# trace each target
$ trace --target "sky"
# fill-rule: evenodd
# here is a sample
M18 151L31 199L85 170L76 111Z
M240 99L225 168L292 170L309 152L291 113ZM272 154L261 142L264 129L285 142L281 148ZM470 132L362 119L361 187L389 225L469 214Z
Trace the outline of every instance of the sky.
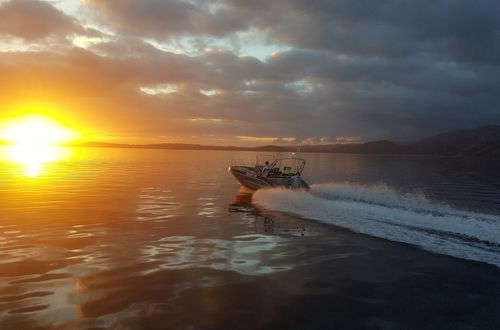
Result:
M386 139L401 141L413 140L447 131L500 123L500 2L496 0L272 0L58 0L48 1L26 0L0 0L0 119L24 112L38 112L49 115L87 133L88 139L104 141L134 143L196 143L218 145L242 145L347 143Z

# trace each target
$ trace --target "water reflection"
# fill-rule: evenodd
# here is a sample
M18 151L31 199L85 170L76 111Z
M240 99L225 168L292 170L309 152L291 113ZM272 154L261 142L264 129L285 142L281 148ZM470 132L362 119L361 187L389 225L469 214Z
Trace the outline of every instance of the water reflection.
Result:
M305 220L298 218L270 212L270 211L258 209L255 205L252 204L252 198L254 191L243 187L241 187L231 203L228 209L230 213L242 213L245 219L251 219L256 233L265 235L294 236L307 236L320 234L320 231L315 232L307 229L307 227L315 226Z
M257 209L252 203L253 190L240 189L225 169L226 159L242 158L241 153L156 150L85 149L72 152L71 161L55 161L59 156L49 151L7 153L7 147L0 147L0 271L0 329L180 328L234 328L242 324L249 328L315 328L314 324L294 323L302 315L309 321L334 315L331 310L349 314L347 320L399 319L395 312L400 305L405 314L417 302L416 309L427 315L444 306L453 306L464 294L476 297L472 303L482 315L496 316L488 311L498 309L498 271L481 266L352 233L338 228L284 214ZM311 160L313 182L331 180L331 165L337 158L322 155L325 165ZM481 201L495 207L498 203L497 195L481 187ZM377 301L395 301L381 313ZM434 295L440 298L428 307L428 297ZM285 324L270 321L291 320ZM390 167L391 176L398 167Z
M199 211L196 215L208 217L209 218L214 217L217 213L219 209L216 205L216 201L217 201L215 197L200 197L198 198L199 206Z
M231 240L208 238L197 238L193 236L166 236L153 244L142 248L139 262L151 265L155 264L159 265L154 269L148 267L148 273L165 269L175 270L192 269L201 267L219 270L228 270L248 275L267 274L290 269L294 264L282 260L283 264L276 268L277 253L286 249L286 239L275 236L274 237L256 234L234 236Z
M167 222L167 220L176 216L181 205L177 200L172 190L151 187L141 189L139 196L139 203L137 209L137 220L142 221Z
M2 157L14 162L19 163L23 168L25 175L31 178L34 178L40 175L46 163L58 161L68 158L70 154L70 150L66 148L51 146L41 146L22 145L18 146L10 146L5 149L6 157Z
M257 213L257 209L252 205L252 196L255 191L248 189L244 187L241 187L231 203L228 208L229 212Z

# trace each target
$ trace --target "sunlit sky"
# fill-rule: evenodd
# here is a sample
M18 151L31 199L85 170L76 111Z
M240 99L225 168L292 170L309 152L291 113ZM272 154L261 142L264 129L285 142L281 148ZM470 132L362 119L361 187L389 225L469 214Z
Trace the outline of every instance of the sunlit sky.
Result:
M382 139L411 140L446 131L500 123L500 2L493 0L471 1L467 0L399 1L333 0L304 1L298 0L62 0L58 1L0 0L0 122L27 114L46 115L82 133L86 140L95 141L134 143L182 142L221 145L303 144L340 143Z

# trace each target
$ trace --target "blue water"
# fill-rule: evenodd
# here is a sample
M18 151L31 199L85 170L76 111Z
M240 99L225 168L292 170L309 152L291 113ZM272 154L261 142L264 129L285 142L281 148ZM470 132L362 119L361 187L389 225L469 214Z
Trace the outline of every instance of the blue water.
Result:
M438 157L316 154L302 154L308 161L303 177L313 186L310 193L275 189L252 192L240 187L227 170L227 164L233 159L254 159L255 153L247 152L99 149L67 150L67 157L44 162L35 168L0 151L0 232L0 329L163 329L167 328L190 329L282 329L500 329L500 267L499 256L500 182L498 162L488 160Z

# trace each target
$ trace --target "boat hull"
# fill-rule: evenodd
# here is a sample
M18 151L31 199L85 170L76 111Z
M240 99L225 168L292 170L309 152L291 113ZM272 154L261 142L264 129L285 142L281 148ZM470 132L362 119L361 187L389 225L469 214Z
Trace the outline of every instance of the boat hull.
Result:
M272 185L268 182L258 177L253 177L243 171L239 170L240 169L231 168L230 171L232 174L240 184L244 186L253 190L256 190L267 187L271 187Z
M309 190L309 186L303 179L299 177L293 178L286 178L282 177L276 178L263 178L259 176L255 175L255 173L244 167L231 167L230 171L239 183L244 186L253 190L257 190L262 188L271 187L281 187L293 189L302 189Z

